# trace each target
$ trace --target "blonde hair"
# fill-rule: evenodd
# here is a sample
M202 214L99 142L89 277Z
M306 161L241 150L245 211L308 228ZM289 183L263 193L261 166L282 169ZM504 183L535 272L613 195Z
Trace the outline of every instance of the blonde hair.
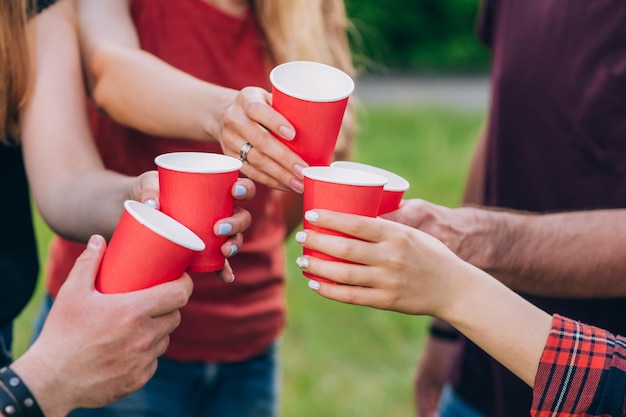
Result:
M29 40L26 29L26 25L28 18L26 0L0 0L0 143L14 143L17 139L19 134L18 119L19 111L23 104L29 85L29 81L31 61Z
M349 22L346 15L343 0L254 0L255 12L266 40L270 55L276 64L297 60L306 60L319 62L337 67L352 76L356 76L351 56L348 39ZM356 115L354 98L351 98L345 115L335 151L335 159L349 159L356 128Z

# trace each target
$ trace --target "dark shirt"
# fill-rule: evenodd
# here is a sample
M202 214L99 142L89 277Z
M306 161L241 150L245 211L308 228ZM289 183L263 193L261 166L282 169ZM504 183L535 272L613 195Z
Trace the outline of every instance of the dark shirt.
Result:
M540 212L626 207L626 2L621 0L486 0L481 14L479 33L492 52L492 91L488 138L485 193L487 205ZM509 417L528 416L533 392L527 386L467 340L457 371L455 387L460 396L487 415ZM620 334L626 334L626 299L602 299L573 300L526 296L529 300L550 313L557 313Z
M27 183L22 160L21 148L4 146L0 144L0 292L1 296L0 307L0 328L10 323L20 312L32 296L38 273L38 261L35 240L31 218L31 209Z

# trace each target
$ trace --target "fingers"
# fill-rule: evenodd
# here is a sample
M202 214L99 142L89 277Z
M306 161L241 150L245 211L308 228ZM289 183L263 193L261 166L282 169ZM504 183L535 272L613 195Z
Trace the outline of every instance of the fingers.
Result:
M379 218L375 218L320 209L309 210L305 214L305 219L309 222L319 227L344 233L367 241L374 242L384 241L389 234L392 233L396 225L392 222Z
M189 275L185 273L177 280L157 285L150 288L123 294L117 294L114 296L123 296L132 297L134 305L143 307L147 313L152 317L158 317L172 312L185 306L192 293L193 287L193 283Z
M231 283L235 281L235 276L231 266L227 259L226 258L224 268L221 270L216 272L217 276L224 282L227 283Z
M302 179L301 168L308 166L300 157L289 149L282 140L291 140L296 136L292 125L280 114L271 107L269 93L261 88L244 88L238 95L235 102L229 108L224 115L221 141L223 153L239 158L242 147L248 143L252 146L246 156L241 172L250 178L272 188L302 192Z
M137 185L137 189L133 192L132 199L142 202L154 208L159 208L159 189L158 174L156 170L145 172L139 176L135 182Z
M245 178L239 178L235 183L231 189L231 193L234 199L239 200L250 200L255 196L256 192L256 186L254 182L249 179Z
M76 261L67 279L67 285L79 286L83 290L93 291L95 288L95 279L101 260L106 248L106 240L101 236L97 235L93 235L89 240L86 248Z
M321 282L313 280L309 280L309 287L322 296L329 299L347 304L366 306L377 308L379 303L377 300L379 298L377 290L370 288L357 286L345 285Z
M232 216L219 220L214 227L214 232L216 236L229 236L244 232L251 225L252 219L251 214L245 209L238 207L234 207Z

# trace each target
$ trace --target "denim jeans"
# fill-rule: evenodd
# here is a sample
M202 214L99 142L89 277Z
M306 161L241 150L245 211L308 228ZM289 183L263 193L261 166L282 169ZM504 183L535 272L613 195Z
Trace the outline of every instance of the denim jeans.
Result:
M225 363L180 362L161 357L154 377L142 389L106 407L98 409L81 409L73 411L68 417L250 417L273 417L278 415L279 379L277 360L278 343L274 343L258 356L239 362ZM38 334L52 303L51 298L46 295L42 304L34 333Z
M486 417L486 416L467 403L461 397L456 394L451 386L446 385L443 390L439 406L440 417Z
M13 331L13 327L12 322L4 327L0 328L0 368L10 364L12 361L12 351Z

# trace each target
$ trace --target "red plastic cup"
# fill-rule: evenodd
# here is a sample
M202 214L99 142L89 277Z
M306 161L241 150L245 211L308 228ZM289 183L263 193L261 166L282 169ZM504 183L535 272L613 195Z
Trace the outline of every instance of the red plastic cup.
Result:
M336 161L330 164L333 167L339 167L360 170L380 175L387 178L388 182L384 187L383 194L379 210L378 215L384 214L398 209L405 192L409 189L410 184L406 179L390 171L374 166L362 163L350 161Z
M220 248L227 240L228 236L215 236L214 226L218 220L232 215L234 203L231 190L238 177L239 170L242 166L242 162L232 157L214 153L190 152L176 152L160 155L155 159L158 169L161 210L194 231L206 243L206 248L192 259L187 271L194 272L209 272L223 269L225 260Z
M332 161L333 155L339 132L349 97L354 90L354 81L348 74L334 67L320 63L305 61L294 61L279 65L270 72L270 79L272 86L272 106L292 123L296 132L295 138L291 141L281 140L311 166L320 165L327 165Z
M204 249L205 245L199 237L185 226L163 213L136 201L128 201L124 202L124 211L103 257L96 280L96 289L103 293L117 293L128 292L147 288L176 279L183 274L196 253Z
M326 209L341 212L373 217L377 216L380 202L387 179L379 175L357 170L334 167L323 167L308 167L303 169L304 185L303 207L305 212L312 209ZM316 226L304 219L304 228L309 229L336 236L346 236L345 234ZM303 248L304 255L308 255L327 260L348 262L308 248ZM332 281L303 271L304 275L309 278L325 282L334 282Z

